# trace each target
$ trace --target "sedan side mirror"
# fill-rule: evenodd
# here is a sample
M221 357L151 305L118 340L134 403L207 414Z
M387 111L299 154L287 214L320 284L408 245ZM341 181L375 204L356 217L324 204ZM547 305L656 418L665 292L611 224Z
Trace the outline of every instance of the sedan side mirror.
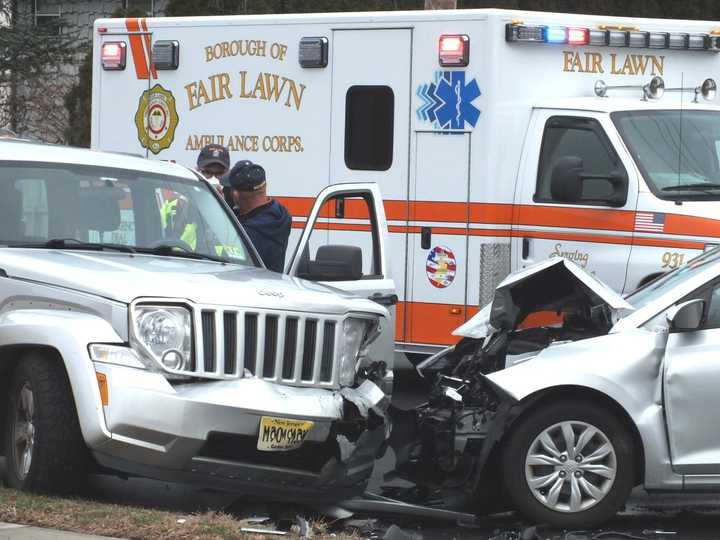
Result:
M673 332L679 332L696 330L701 326L705 305L705 301L701 299L694 299L680 304L671 309L667 314L667 318L670 324L670 330Z

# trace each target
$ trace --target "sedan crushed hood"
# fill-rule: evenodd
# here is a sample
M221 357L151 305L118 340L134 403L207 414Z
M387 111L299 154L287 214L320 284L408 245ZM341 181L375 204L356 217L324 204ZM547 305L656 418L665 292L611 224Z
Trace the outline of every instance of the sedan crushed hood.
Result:
M477 339L484 338L496 331L515 329L529 313L541 310L553 311L574 302L577 309L596 310L604 306L611 315L617 317L621 311L634 309L631 305L604 283L589 274L573 262L563 258L553 258L541 262L515 272L506 277L497 287L493 301L482 308L477 314L454 331L452 335Z
M358 298L339 290L258 268L168 256L73 250L6 248L0 251L0 268L11 278L26 280L87 293L124 303L143 297L185 299L199 304L236 305L252 308L285 310L334 314L342 314L352 311L363 311L383 315L387 313L383 307L369 300Z

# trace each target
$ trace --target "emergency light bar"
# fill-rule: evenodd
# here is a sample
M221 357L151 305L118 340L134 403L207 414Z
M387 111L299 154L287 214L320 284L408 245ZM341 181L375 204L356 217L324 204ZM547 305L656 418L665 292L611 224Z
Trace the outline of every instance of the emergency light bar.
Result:
M535 25L528 25L521 23L514 22L506 24L506 42L513 42L557 44L642 48L720 51L720 37L708 34L696 34L641 31L635 28L619 27L596 29L559 26Z
M116 42L103 42L101 49L101 63L104 70L124 70L126 65L126 44L123 40Z

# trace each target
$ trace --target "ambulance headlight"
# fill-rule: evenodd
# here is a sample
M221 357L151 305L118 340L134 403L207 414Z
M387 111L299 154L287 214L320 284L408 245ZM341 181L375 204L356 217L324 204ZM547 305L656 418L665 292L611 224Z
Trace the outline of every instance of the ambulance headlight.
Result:
M135 339L142 353L150 357L164 369L171 372L182 372L191 369L192 351L192 328L190 311L186 308L181 306L163 306L139 305L134 308L133 320Z

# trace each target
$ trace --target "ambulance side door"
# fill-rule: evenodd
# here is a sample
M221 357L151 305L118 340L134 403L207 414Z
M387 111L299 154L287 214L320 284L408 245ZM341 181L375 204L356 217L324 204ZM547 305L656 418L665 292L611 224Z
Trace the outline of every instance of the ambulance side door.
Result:
M606 128L604 124L611 121L602 114L589 112L536 109L531 120L524 154L521 161L515 199L512 248L513 268L522 268L545 259L562 256L574 262L619 292L623 290L627 266L631 250L635 208L637 204L637 179L631 176L634 170L627 156L619 154L616 150L622 146L614 130Z
M398 300L395 284L389 268L388 231L382 196L379 187L373 183L346 183L330 185L318 195L297 245L286 267L286 273L292 276L321 283L372 300L388 309L392 317L382 323L380 336L371 347L371 357L384 360L392 367L394 345L395 307ZM352 229L361 237L352 237L344 244L332 243L327 231L339 228L343 230ZM368 245L371 249L363 249L360 245Z

